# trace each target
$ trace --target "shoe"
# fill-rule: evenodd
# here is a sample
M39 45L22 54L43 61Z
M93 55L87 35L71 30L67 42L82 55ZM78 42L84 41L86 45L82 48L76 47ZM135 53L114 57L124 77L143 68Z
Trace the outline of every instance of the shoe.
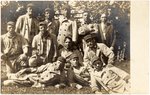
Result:
M78 90L83 88L82 85L77 84L76 87Z
M99 91L95 91L95 94L103 94L103 93Z
M76 88L76 85L78 84L74 83L70 83L70 87Z
M66 86L66 84L62 83L58 84L56 84L55 87L58 88L65 88Z

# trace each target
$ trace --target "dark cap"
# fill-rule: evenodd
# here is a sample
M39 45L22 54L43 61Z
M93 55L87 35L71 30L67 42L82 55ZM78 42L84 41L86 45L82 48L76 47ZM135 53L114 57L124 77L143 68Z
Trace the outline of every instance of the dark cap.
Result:
M43 11L47 12L48 10L48 12L52 10L49 8L47 8Z
M46 25L46 22L44 21L40 22L39 21L39 26L44 25Z
M60 58L59 56L57 60L62 62L63 63L67 62L66 61L65 58L64 58L60 56Z
M65 42L67 38L71 40L72 42L72 35L66 35L64 41Z
M77 58L78 58L78 55L74 53L70 55L70 59Z
M30 7L34 7L34 4L33 3L29 3L28 5L27 3L27 8Z
M84 40L87 41L88 39L92 39L94 37L90 34L89 34L85 36L84 35Z
M14 26L15 24L15 22L11 21L7 22L7 25L11 25Z

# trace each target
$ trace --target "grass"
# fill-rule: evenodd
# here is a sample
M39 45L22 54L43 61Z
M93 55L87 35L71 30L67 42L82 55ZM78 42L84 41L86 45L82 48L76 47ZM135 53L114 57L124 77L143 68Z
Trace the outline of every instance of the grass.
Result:
M4 94L92 94L91 88L89 87L83 87L83 88L79 90L71 87L67 87L63 89L59 89L51 86L44 88L37 88L25 87L9 86L3 86L2 84L1 89L1 93ZM118 62L114 65L119 68L120 68L128 73L130 73L130 63L129 61L125 61L123 62ZM3 64L1 64L1 82L2 82L7 79L6 76L5 65Z

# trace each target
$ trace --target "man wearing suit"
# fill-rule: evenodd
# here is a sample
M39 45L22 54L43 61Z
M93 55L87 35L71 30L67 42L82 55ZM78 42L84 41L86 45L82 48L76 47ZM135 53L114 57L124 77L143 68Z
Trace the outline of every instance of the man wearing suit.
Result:
M21 69L22 67L23 66L28 65L23 62L26 61L28 57L27 55L28 49L28 44L26 40L19 34L15 32L15 23L11 21L10 20L7 24L7 33L1 36L1 55L2 63L3 61L6 65L6 69L7 77L10 73L14 73Z
M39 33L33 38L32 47L32 55L36 55L40 56L40 60L41 59L43 63L53 62L56 61L57 57L57 42L55 36L52 35L48 33L46 24L45 22L40 22L39 25Z
M27 39L30 45L31 45L33 38L37 33L38 32L37 21L33 16L33 9L34 5L31 3L27 5L27 13L26 14L21 16L17 19L16 26L16 32L20 33L23 37Z
M106 14L102 14L100 19L101 21L100 25L99 23L98 25L98 29L99 33L98 31L98 35L97 39L98 37L98 42L100 42L106 44L112 51L114 48L114 47L116 39L116 34L114 30L113 25L109 22L108 22Z
M54 34L57 38L59 27L59 21L54 19L54 11L52 9L48 8L47 7L44 11L44 21L45 21L47 25L47 29L50 34Z
M64 5L62 8L61 12L62 14L63 15L59 16L59 20L60 24L59 23L60 27L59 25L59 30L58 34L57 39L59 46L63 46L65 37L69 35L71 35L72 39L72 41L76 43L77 41L77 35L78 37L77 28L77 22L75 20L71 20L70 17L70 7L68 5Z

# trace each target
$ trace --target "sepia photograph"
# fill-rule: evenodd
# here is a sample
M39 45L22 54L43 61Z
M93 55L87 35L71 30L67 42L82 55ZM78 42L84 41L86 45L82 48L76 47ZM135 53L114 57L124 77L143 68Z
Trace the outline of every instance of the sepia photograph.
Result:
M8 0L0 2L1 10L1 33L0 37L1 41L1 94L127 94L131 93L131 83L132 85L131 76L131 46L130 42L131 36L130 28L131 24L131 1L114 1L116 0L100 1L93 0L85 1L38 1L24 1L16 0L14 1Z

